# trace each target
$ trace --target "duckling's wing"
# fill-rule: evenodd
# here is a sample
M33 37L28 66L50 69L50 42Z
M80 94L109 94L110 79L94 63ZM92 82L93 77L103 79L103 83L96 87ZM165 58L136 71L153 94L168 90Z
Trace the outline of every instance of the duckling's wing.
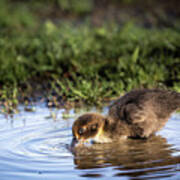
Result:
M127 104L122 106L120 105L112 106L109 112L109 114L115 122L113 123L120 124L122 123L125 124L129 127L131 132L130 135L130 136L135 137L141 137L143 138L148 137L156 131L157 131L160 125L156 116L149 106L148 107L141 105L141 106L134 103L129 103Z

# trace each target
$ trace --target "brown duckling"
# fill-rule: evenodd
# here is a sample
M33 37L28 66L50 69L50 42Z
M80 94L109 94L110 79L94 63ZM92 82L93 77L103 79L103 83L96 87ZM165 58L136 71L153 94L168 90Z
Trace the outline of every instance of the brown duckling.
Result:
M116 141L120 141L127 138L148 138L163 127L168 120L171 114L179 108L180 108L180 93L172 91L155 89L150 90L146 89L141 90L136 90L132 91L121 97L110 106L109 112L107 116L102 116L101 114L93 113L87 113L79 117L74 123L72 128L73 138L72 145L74 145L78 142L87 142L91 140L97 143L103 143Z

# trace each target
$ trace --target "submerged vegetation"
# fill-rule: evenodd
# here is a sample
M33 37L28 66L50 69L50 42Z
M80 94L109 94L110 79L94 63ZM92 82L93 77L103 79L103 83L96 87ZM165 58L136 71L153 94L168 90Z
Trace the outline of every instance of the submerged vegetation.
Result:
M23 4L14 8L12 4L2 0L0 3L0 102L10 111L19 103L19 99L24 101L36 94L56 103L54 104L59 106L61 101L75 102L79 101L83 101L90 104L92 103L99 104L103 101L116 97L124 92L132 89L141 87L150 88L162 86L171 88L180 91L180 32L177 27L169 28L153 28L147 29L141 26L138 26L132 23L127 23L123 26L113 23L106 22L103 26L94 26L90 23L55 22L50 19L42 20L35 12L37 6L32 10ZM67 1L56 1L68 9L65 10L82 13L88 13L91 9L92 4L87 0L88 6L82 10L76 9L72 10L67 8L74 8L64 4Z

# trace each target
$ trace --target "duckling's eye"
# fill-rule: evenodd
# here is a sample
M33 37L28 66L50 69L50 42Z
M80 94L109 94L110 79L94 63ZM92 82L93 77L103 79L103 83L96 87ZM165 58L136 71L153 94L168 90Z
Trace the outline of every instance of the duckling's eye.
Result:
M95 124L91 126L91 131L96 131L98 127L98 124Z
M80 128L78 131L79 135L80 135L84 134L85 130L84 128Z

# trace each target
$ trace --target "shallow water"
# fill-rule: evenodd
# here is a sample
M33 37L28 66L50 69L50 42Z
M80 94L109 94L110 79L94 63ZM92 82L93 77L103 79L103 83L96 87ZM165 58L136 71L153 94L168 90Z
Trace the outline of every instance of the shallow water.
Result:
M23 111L24 107L20 107L20 113L8 118L0 114L0 180L36 180L43 179L43 180L66 179L123 179L180 179L180 114L174 114L163 129L155 136L148 140L129 140L125 143L119 144L95 144L91 146L79 147L76 148L73 153L68 148L72 138L71 127L74 119L83 112L75 113L73 109L69 111L70 117L65 110L48 109L44 104L36 104L36 112L29 112ZM103 113L107 114L107 108L103 108ZM96 111L93 107L90 111Z

